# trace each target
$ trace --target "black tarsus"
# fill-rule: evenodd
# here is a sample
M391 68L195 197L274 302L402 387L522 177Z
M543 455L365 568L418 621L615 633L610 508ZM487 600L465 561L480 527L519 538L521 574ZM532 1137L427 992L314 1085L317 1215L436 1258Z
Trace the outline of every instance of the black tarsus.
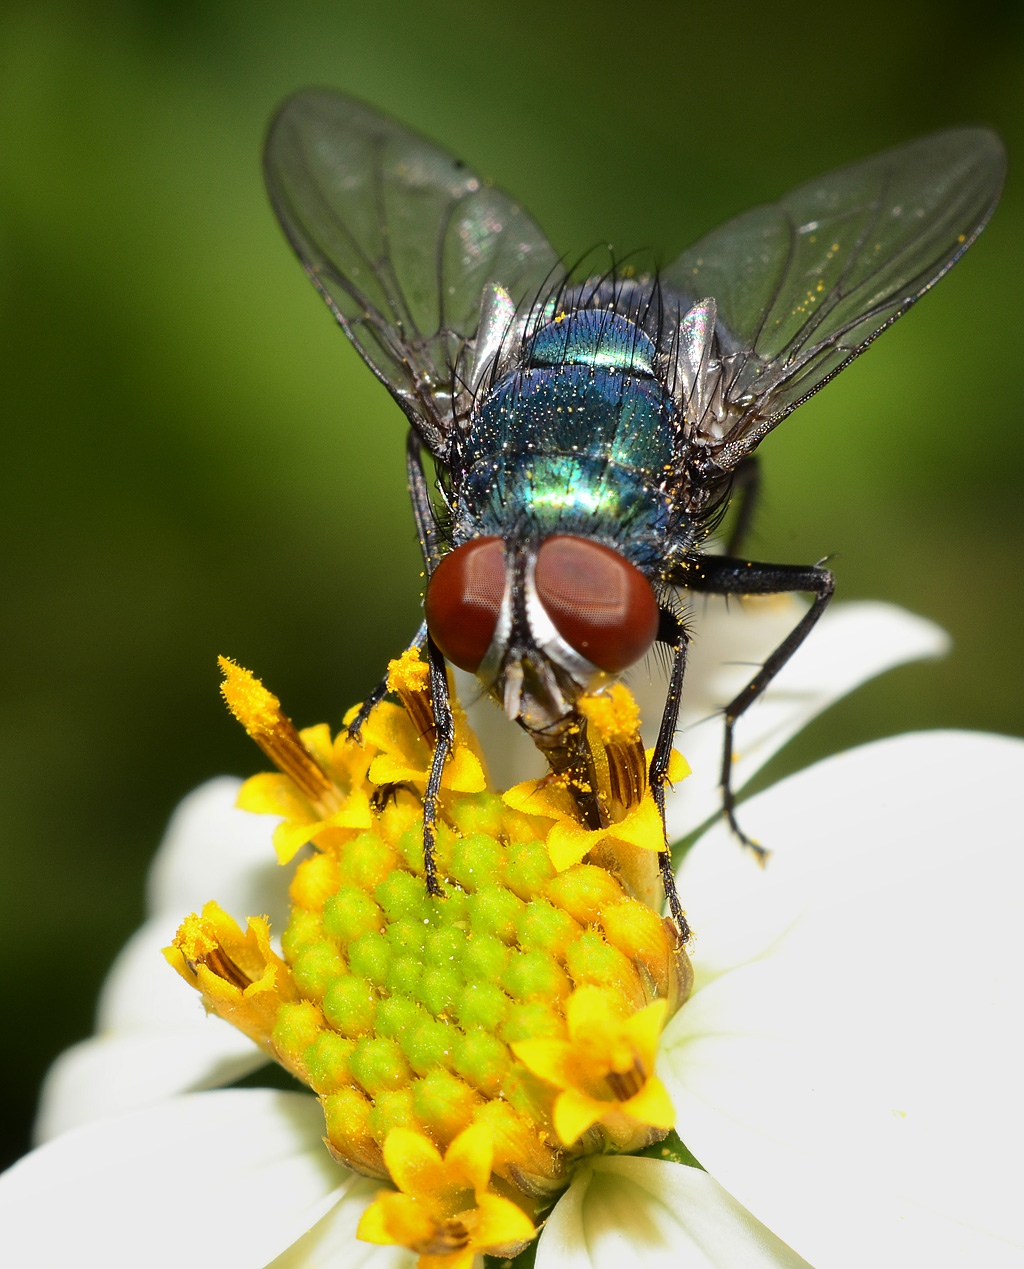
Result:
M348 724L347 731L348 737L358 743L362 728L373 711L389 692L388 681L389 675L385 674L363 701L352 721ZM427 640L427 628L425 622L422 622L408 648L423 651Z
M721 784L724 813L733 833L762 860L768 852L744 833L737 822L735 798L732 789L732 774L735 723L758 698L803 642L826 608L834 591L833 573L820 566L802 566L761 563L728 556L707 555L689 561L689 566L671 581L692 591L725 595L771 595L802 592L814 595L811 606L793 629L775 649L743 690L726 706ZM663 725L670 711L667 703Z
M440 897L444 892L438 880L434 849L438 802L445 763L454 750L455 726L449 698L447 672L444 657L429 635L426 646L430 673L431 701L436 731L433 752L423 802L423 850L427 890L431 896Z
M678 932L681 946L690 939L690 929L681 905L675 883L665 821L665 788L682 695L689 641L689 636L681 620L669 610L661 608L658 636L658 640L673 646L673 659L668 690L659 730L650 766L649 779L662 824L664 844L658 855L659 869L667 902Z

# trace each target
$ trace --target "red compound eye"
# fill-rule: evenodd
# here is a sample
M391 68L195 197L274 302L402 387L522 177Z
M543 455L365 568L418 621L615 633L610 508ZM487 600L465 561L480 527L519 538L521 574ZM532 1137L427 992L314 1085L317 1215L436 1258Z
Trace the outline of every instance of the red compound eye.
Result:
M441 560L430 577L425 594L425 618L430 635L446 658L460 668L472 672L478 669L493 639L505 586L505 567L502 540L496 537L485 537L460 545Z
M559 634L578 653L605 672L618 673L642 658L654 643L659 623L659 611L651 585L639 570L613 549L585 538L561 535L548 538L539 549L535 575L536 591Z

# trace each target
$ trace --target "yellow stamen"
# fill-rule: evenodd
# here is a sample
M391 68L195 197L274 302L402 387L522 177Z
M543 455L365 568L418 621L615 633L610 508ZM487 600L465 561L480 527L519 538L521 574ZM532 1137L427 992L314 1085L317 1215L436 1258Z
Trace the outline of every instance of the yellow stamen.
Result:
M282 1006L297 999L299 995L289 967L270 947L268 922L263 918L249 918L245 932L215 902L205 904L201 915L192 914L182 924L171 947L164 951L165 957L184 979L201 992L206 1008L227 1020L278 1057L270 1041Z
M588 722L588 738L610 823L620 821L642 801L647 787L647 764L640 734L640 713L635 701L624 685L616 684L606 690L580 699L579 709Z
M398 696L410 717L419 736L430 745L434 745L436 733L430 688L429 666L420 656L416 649L409 648L400 657L389 662L388 671L388 689Z
M305 745L291 720L284 714L279 701L252 673L225 657L218 657L218 663L224 675L221 691L228 708L278 769L290 778L316 809L326 815L337 806L337 792L330 778Z
M577 989L566 1004L569 1039L531 1039L511 1045L515 1054L535 1075L561 1090L554 1105L554 1127L564 1145L571 1146L591 1127L600 1122L615 1143L631 1141L634 1149L645 1125L654 1131L653 1140L674 1124L674 1110L661 1082L653 1074L657 1043L667 1015L668 1003L664 998L632 1013L624 1009L616 991L587 984Z
M443 1157L431 1141L421 1133L397 1127L387 1135L383 1158L400 1193L382 1192L363 1214L356 1235L365 1241L405 1246L419 1254L421 1269L468 1269L477 1254L512 1256L535 1236L535 1227L520 1205L488 1190L494 1156L491 1136L485 1125L471 1125L456 1137Z

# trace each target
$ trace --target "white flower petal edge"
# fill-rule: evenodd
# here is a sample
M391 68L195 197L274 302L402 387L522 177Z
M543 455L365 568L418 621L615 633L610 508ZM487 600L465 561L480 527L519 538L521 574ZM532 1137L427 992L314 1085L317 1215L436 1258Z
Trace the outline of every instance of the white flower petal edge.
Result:
M373 1193L372 1184L331 1161L322 1141L324 1116L312 1096L259 1089L239 1089L189 1095L66 1133L26 1157L0 1177L0 1265L32 1265L32 1269L66 1269L66 1265L103 1263L105 1269L182 1269L260 1269L317 1230L353 1230ZM395 1258L392 1247L369 1247L353 1260L350 1247L345 1263L392 1269L411 1262ZM279 1263L310 1269L323 1261L313 1256Z
M366 1201L364 1182L332 1161L322 1144L323 1114L312 1096L266 1090L229 1090L188 1096L69 1132L30 1154L0 1177L0 1264L38 1269L66 1269L67 1265L102 1263L105 1269L226 1269L262 1269L340 1204L361 1213Z
M342 1200L301 1238L269 1265L266 1269L414 1269L419 1256L403 1247L376 1245L357 1240L356 1232L359 1221L365 1209L381 1190L387 1188L380 1182L365 1178L355 1178L348 1187Z
M606 1156L581 1167L549 1217L539 1240L535 1269L796 1269L807 1264L746 1211L710 1176L695 1168L652 1159Z
M264 1065L268 1059L246 1036L214 1018L205 1030L188 1028L178 1031L171 1028L85 1040L63 1052L47 1072L34 1129L34 1143L41 1144L64 1132L105 1117L140 1108L186 1092L229 1084Z
M287 888L289 877L278 867L271 843L272 831L279 821L278 817L254 815L235 806L242 780L225 776L211 779L188 794L176 807L151 867L146 889L151 915L170 913L178 921L213 898L227 911L236 916L268 911L275 926L287 918Z
M824 761L751 799L745 807L749 827L778 845L765 870L758 869L716 828L698 843L680 871L680 888L698 933L694 956L702 986L667 1028L658 1067L676 1107L678 1131L697 1158L736 1199L819 1269L853 1269L879 1260L900 1265L999 1267L1024 1264L1024 1180L1019 1143L1024 1137L1024 1029L1020 1027L1019 904L1024 878L1024 843L1018 794L1024 779L1024 742L992 736L932 732L882 741Z
M235 806L240 780L220 776L195 789L177 807L152 865L148 888L151 916L120 952L103 987L97 1013L97 1036L64 1052L46 1073L33 1137L39 1143L100 1116L135 1109L176 1094L215 1086L257 1069L268 1059L252 1042L218 1018L207 1016L196 994L169 967L161 954L185 916L213 897L242 922L249 913L277 912L280 930L286 921L288 875L276 865L270 836L277 820L240 811Z
M805 725L860 685L897 665L944 654L950 646L949 636L935 624L892 605L873 601L830 606L794 657L782 669L761 698L737 723L733 788L738 792ZM669 840L679 840L721 811L720 778L723 737L721 710L742 690L757 668L795 625L805 606L794 599L732 602L728 612L720 599L696 625L677 743L693 772L665 801ZM649 709L646 687L640 700L646 718L653 717L655 729L662 705ZM656 697L663 705L667 678L656 683Z

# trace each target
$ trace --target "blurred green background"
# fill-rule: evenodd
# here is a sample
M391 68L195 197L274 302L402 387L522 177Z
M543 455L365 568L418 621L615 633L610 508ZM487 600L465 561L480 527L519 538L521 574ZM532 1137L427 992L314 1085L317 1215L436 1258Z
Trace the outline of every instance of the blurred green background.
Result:
M765 444L766 498L750 549L765 558L806 563L832 553L841 597L885 597L932 617L953 632L957 649L946 662L899 670L832 711L775 762L774 774L851 743L922 725L1024 731L1020 638L1022 520L1021 279L1024 209L1015 159L1024 154L1024 10L1019 3L734 4L415 2L160 0L6 0L0 12L0 401L3 419L0 587L0 962L3 966L1 1163L24 1149L38 1080L56 1051L89 1031L97 988L114 953L141 918L143 874L171 807L213 772L249 773L263 761L219 703L215 655L226 652L261 674L300 723L331 719L364 694L417 624L420 565L404 488L402 415L344 341L283 242L262 190L259 156L263 128L277 101L298 86L322 82L361 95L447 144L530 207L559 250L575 253L603 241L672 255L723 218L835 165L942 126L973 121L996 126L1011 148L1011 173L1002 208L976 248L930 298Z

